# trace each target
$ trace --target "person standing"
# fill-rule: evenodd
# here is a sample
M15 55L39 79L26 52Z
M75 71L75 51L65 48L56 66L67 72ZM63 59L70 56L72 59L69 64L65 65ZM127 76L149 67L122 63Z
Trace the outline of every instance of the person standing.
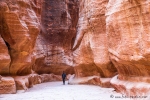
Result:
M65 81L66 75L64 71L63 71L62 75L63 85L65 85Z

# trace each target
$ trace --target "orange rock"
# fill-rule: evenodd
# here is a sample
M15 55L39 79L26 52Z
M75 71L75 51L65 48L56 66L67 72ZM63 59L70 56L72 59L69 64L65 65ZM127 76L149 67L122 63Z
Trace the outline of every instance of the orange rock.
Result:
M81 78L77 77L79 78L75 77L75 75L71 75L69 80L68 83L69 84L87 84L100 85L100 77L99 76L95 76L83 77L79 77Z
M18 76L14 77L14 78L16 85L16 89L19 90L28 90L29 86L30 86L28 78L28 76Z
M62 77L60 75L48 74L40 74L42 75L34 74L28 74L30 75L22 76L14 76L14 78L16 85L16 89L19 90L26 90L24 91L29 90L27 89L33 87L33 85L39 84L45 82L60 81L62 80Z
M149 58L150 50L149 19L149 5L150 1L146 0L75 0L62 0L58 3L57 0L0 0L0 48L1 46L0 55L0 75L27 75L14 77L16 82L17 89L23 89L25 90L34 85L44 82L62 80L60 76L64 70L68 74L75 74L75 76L68 75L69 80L69 84L93 84L105 87L111 87L111 83L114 88L122 93L135 95L136 94L144 92L145 94L149 92L150 74L150 60ZM112 80L110 85L110 78L116 75L118 73L117 81ZM144 82L145 86L140 83ZM141 84L140 88L136 87ZM132 86L128 84L132 82ZM7 88L12 88L12 85Z
M148 66L149 66L150 63L149 62L148 56L150 52L149 49L150 45L149 44L149 37L147 33L148 33L149 29L146 28L150 25L146 24L148 23L147 17L150 15L146 12L148 12L148 9L149 5L148 4L150 1L146 1L142 0L139 1L135 0L129 0L133 2L125 1L126 0L123 1L111 0L108 5L107 8L107 14L106 12L107 17L106 21L107 25L106 28L108 36L109 48L110 58L116 67L120 75L129 76L148 76L150 75Z
M4 41L1 37L0 35L0 48L1 46L0 55L0 74L2 75L3 74L8 75L9 73L9 66L11 61L10 57L7 46L6 45ZM1 21L0 20L0 22L1 22ZM1 32L1 31L0 30L0 32Z
M115 76L115 78L114 76L110 82L117 92L119 92L129 97L132 96L138 96L138 97L133 99L144 99L144 97L141 96L146 96L145 97L146 99L149 95L150 85L148 82L144 82L140 81L140 82L133 81L123 80L119 80L117 77L119 76ZM140 95L141 97L139 97Z
M30 89L33 85L40 84L41 83L41 79L39 75L37 74L29 74L31 75L23 76L14 76L14 78L16 85L17 90L28 90L29 87Z
M34 60L32 56L32 52L34 47L37 36L39 34L40 30L40 22L38 18L39 17L39 12L36 16L36 12L32 9L32 5L36 6L37 5L33 2L37 0L31 1L33 0L22 0L24 1L16 0L10 0L4 2L0 1L1 5L0 13L1 27L2 25L1 29L2 33L1 34L8 47L11 58L11 65L9 66L9 63L7 64L3 67L8 66L10 67L10 71L9 73L12 74L17 75L15 74L22 75L31 73L31 67L34 62ZM9 56L7 57L8 61L5 61L5 63L10 61ZM6 57L7 56L5 56L4 61ZM38 6L39 8L39 5ZM37 16L38 14L38 17ZM5 47L4 48L5 50Z
M42 83L42 81L40 77L40 75L36 74L30 74L28 77L28 79L30 87L32 87L34 85Z
M62 79L63 78L59 75L49 74L41 74L40 76L42 84L43 82L47 82L56 81L61 81Z
M100 78L100 86L103 87L110 88L111 87L112 89L112 84L111 86L110 80L113 78Z
M33 70L38 73L41 74L48 73L46 74L53 73L59 75L64 71L68 74L72 74L74 73L74 69L72 68L73 62L72 51L71 51L75 36L76 36L76 27L78 20L78 1L76 0L62 0L58 2L59 1L53 0L45 0L45 2L43 2L41 18L41 32L38 37L36 41L36 45L34 51L35 56L34 56L36 60L34 66L33 65Z
M99 75L102 77L111 77L115 75L116 69L111 62L109 58L108 46L107 43L106 24L106 19L105 14L106 6L108 2L108 0L88 0L88 2L84 0L80 0L80 6L79 19L77 29L78 27L77 34L73 49L75 50L73 53L74 61L74 65L73 65L75 68L76 77L83 77L95 75Z
M0 81L0 94L12 94L16 93L16 87L14 79L11 77L2 77Z
M145 78L149 77L150 75L150 69L149 67L150 63L149 58L150 50L149 37L150 39L149 32L149 23L148 19L149 13L149 5L150 1L146 0L110 0L107 6L106 17L107 15L106 22L106 29L108 37L108 48L111 60L117 69L118 71L118 80L117 82L113 82L113 87L114 85L115 89L123 93L130 94L137 94L142 93L143 88L146 92L149 88L148 84L144 86L145 85L141 82L146 83ZM138 85L142 86L138 88Z

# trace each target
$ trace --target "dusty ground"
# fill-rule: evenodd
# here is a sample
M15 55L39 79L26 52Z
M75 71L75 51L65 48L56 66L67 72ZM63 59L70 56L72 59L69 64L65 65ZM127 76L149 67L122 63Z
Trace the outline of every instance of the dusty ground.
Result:
M118 97L122 97L122 95L118 93L115 92L113 88L102 88L98 86L88 85L62 85L62 82L47 82L49 83L44 83L36 85L32 88L31 88L25 92L23 91L18 91L18 93L16 94L1 94L0 96L0 100L130 100L127 98L116 98Z

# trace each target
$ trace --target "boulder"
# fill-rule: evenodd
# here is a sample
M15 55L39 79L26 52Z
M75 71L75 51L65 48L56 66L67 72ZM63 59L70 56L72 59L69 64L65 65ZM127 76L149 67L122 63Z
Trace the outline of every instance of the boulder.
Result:
M0 94L12 94L16 93L16 85L14 79L11 77L1 77L0 84Z

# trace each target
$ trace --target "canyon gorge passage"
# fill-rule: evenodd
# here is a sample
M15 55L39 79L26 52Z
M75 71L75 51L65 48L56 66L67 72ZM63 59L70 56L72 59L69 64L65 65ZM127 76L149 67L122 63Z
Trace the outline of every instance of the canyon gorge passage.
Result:
M26 90L36 84L53 81L61 81L61 75L64 70L66 74L69 84L91 84L109 88L109 87L113 88L118 92L128 96L147 96L150 91L150 20L150 0L0 0L0 76L0 94L16 93L17 90Z

